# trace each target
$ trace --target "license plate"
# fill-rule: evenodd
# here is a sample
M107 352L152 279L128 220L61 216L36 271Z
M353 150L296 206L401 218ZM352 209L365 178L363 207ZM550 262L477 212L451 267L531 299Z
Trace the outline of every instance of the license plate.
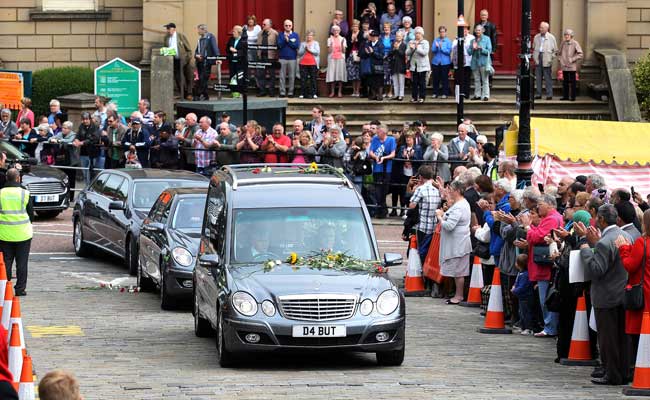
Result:
M39 203L58 202L59 198L59 195L55 194L51 194L49 195L36 195L35 198L35 202Z
M322 337L346 337L346 326L342 325L298 325L292 327L292 337L313 337L317 338Z

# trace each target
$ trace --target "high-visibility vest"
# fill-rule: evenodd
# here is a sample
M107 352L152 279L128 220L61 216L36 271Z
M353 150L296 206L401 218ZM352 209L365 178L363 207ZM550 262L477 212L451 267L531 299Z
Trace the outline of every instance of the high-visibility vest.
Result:
M33 235L32 225L27 212L27 207L30 197L30 192L20 187L6 187L0 190L0 241L15 242L25 241L31 239Z

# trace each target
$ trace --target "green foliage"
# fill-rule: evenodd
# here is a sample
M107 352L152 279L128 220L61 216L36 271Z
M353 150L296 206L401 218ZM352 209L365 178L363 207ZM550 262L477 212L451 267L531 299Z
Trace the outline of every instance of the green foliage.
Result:
M84 92L93 93L94 89L94 72L92 68L76 67L58 67L40 70L33 73L32 90L32 96L33 110L36 116L49 114L49 101L60 96Z
M646 112L650 112L650 53L644 57L638 60L633 69L633 75L641 110Z

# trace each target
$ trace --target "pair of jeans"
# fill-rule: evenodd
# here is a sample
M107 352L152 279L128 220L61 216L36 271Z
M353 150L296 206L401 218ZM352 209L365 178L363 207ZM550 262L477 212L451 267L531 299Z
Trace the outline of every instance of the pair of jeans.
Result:
M462 69L463 76L460 89L460 95L464 96L465 98L469 98L470 92L470 82L472 78L472 72L471 67L465 65ZM455 85L458 85L458 82L460 82L459 71L456 67L454 75L455 79Z
M305 98L311 98L315 95L317 95L317 75L318 71L316 65L300 65L300 73L302 96Z
M208 83L211 70L212 64L205 61L197 61L197 68L199 80L198 85L198 95L203 97L207 100L209 98L208 91Z
M552 67L544 67L538 63L535 69L536 87L536 96L542 96L542 79L544 79L546 94L547 97L552 97L553 91L552 71Z
M488 98L489 100L490 94L489 80L488 77L489 75L485 66L477 67L472 70L474 80L474 97L483 98Z
M449 96L450 94L448 73L451 65L433 65L433 94L437 96Z
M521 329L524 330L528 329L533 330L531 305L533 301L530 295L526 297L518 298L519 312L519 321Z
M557 312L552 312L547 309L545 302L550 285L550 281L537 281L538 290L540 303L542 311L544 322L544 328L543 330L546 334L554 336L557 335L558 331L559 315Z
M577 83L576 80L576 71L563 71L563 98L568 99L575 100L576 96Z
M416 100L425 99L426 95L426 76L427 72L426 71L422 72L412 72L412 98Z
M375 214L376 217L385 217L388 213L386 201L386 196L387 196L391 179L391 174L386 172L380 172L378 173L373 173L373 177L375 188L376 203Z
M393 86L394 96L399 97L404 97L405 78L405 74L401 73L396 73L391 75L392 84Z
M263 68L257 69L257 73L256 75L258 87L260 94L265 94L274 95L275 91L276 75L274 66L266 66ZM264 59L260 59L260 62L273 62L273 60Z
M280 73L279 80L280 78L279 87L280 95L293 95L294 91L296 71L297 61L295 60L290 60L280 59ZM287 92L286 81L288 77L288 94Z

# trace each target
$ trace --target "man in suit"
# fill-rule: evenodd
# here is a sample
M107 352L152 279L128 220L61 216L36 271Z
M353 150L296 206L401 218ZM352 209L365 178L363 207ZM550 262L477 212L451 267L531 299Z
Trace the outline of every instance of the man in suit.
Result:
M631 237L631 243L634 243L641 235L640 231L635 227L634 222L636 218L636 212L634 206L629 201L620 201L614 204L618 215L617 221L617 225L625 232Z
M209 100L208 91L208 82L212 66L216 63L221 65L221 61L218 61L212 58L220 55L215 36L207 31L207 24L199 24L197 27L197 31L199 35L199 39L195 53L194 52L199 76L198 91L197 95L192 99L197 100Z
M191 101L190 91L191 93L191 86L193 81L192 52L188 39L184 34L177 32L175 23L171 22L163 26L168 30L164 42L166 47L177 49L174 58L174 74L175 82L179 90L180 95Z
M475 141L468 136L467 127L464 123L458 126L458 135L456 138L452 139L448 147L449 155L448 159L451 161L469 161L469 150L472 146L475 150L478 147ZM455 168L461 163L453 163L451 166L452 177Z
M625 332L625 311L623 306L624 292L627 281L627 273L621 261L615 241L621 235L631 242L630 236L616 225L618 214L615 207L610 204L603 204L597 211L597 227L586 227L581 223L574 224L574 228L583 243L580 247L580 255L585 267L585 279L591 282L591 300L594 308L601 359L604 369L604 375L596 376L591 381L596 384L621 385L628 382L628 364L627 338Z

